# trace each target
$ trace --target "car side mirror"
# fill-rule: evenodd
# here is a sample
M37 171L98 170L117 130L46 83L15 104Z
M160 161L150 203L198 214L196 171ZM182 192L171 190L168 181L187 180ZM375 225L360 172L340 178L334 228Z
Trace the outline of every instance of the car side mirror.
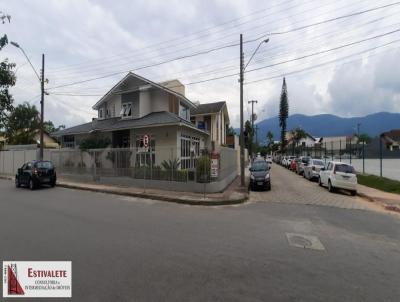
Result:
M271 170L271 166L268 166L268 170Z
M17 173L20 174L22 173L22 168L18 168Z
M251 168L249 168L249 171L252 172L254 170Z
M325 169L325 167L321 167L321 169L319 170L324 171Z

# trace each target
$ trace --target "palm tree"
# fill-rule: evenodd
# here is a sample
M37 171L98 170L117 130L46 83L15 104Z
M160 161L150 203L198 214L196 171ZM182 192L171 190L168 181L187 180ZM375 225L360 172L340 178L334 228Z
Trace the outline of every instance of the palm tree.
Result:
M291 131L291 135L293 142L293 151L296 147L296 150L301 139L306 138L307 136L307 134L302 128L298 127L292 130Z

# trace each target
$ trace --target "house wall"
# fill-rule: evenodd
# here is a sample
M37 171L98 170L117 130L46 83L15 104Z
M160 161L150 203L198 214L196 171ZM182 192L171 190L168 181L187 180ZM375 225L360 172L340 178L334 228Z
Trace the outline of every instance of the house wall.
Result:
M121 106L125 103L132 102L132 118L139 118L140 116L140 109L139 92L137 91L133 92L127 93L121 95Z
M120 116L121 106L121 95L113 95L111 99L107 102L107 107L110 113L110 117L115 117Z
M143 91L140 91L139 98L139 117L142 117L147 115L151 113L152 112L151 105L151 95L149 91L147 90Z
M169 100L168 95L166 92L159 90L153 90L150 92L151 102L151 107L150 107L152 112L169 111Z

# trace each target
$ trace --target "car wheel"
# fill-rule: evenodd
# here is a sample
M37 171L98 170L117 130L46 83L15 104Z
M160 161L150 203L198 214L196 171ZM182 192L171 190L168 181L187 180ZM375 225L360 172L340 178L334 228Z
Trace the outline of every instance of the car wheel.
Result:
M350 191L351 196L355 196L357 193L357 191L355 190L351 190L353 191Z
M56 181L52 181L50 184L51 187L55 187L56 183Z
M30 190L34 190L35 189L35 185L32 179L30 179L29 182L29 188Z
M332 185L330 179L328 182L328 191L332 193L333 191L334 193L334 187Z
M19 188L21 186L18 178L15 178L15 184L16 188Z

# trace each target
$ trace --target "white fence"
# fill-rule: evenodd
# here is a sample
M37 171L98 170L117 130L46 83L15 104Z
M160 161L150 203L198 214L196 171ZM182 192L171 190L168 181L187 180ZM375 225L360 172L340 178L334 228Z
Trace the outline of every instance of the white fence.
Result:
M11 150L9 151L0 151L0 174L7 175L15 175L18 168L22 167L25 162L37 159L38 154L38 150Z

